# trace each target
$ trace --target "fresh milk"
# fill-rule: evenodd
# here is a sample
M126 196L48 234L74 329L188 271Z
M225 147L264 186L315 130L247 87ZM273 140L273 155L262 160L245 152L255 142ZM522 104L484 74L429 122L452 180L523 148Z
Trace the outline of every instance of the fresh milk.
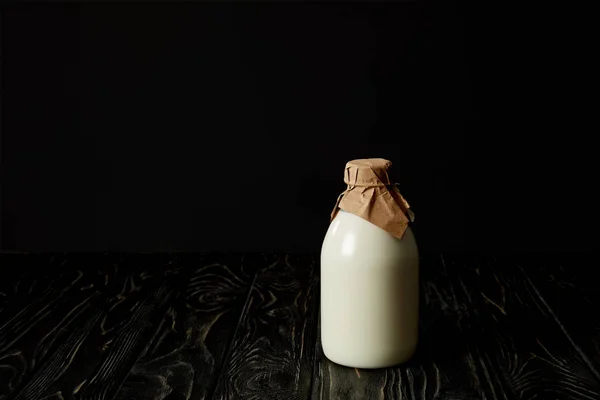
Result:
M324 354L332 361L349 367L366 368L379 368L399 364L409 359L416 348L418 333L419 260L417 247L412 230L408 228L401 239L397 239L387 232L360 217L341 210L330 225L324 240L321 255L321 335Z

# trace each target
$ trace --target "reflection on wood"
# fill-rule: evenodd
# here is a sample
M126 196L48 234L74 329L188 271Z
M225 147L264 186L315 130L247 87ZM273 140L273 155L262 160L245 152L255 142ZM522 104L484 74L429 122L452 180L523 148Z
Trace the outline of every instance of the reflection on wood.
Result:
M414 399L418 398L435 399L481 399L483 395L479 382L480 378L474 363L466 334L472 328L466 323L470 312L466 304L457 297L456 288L458 281L450 277L441 259L426 257L420 262L422 271L420 340L416 354L409 362L398 367L374 370L349 368L338 365L325 358L319 341L317 348L317 361L314 372L313 399Z
M421 336L418 352L410 362L404 365L384 370L356 370L339 366L325 359L319 345L314 376L313 398L325 399L370 398L392 399L409 398L499 399L510 398L595 399L600 398L597 381L590 382L588 378L593 372L577 352L554 319L548 316L550 310L541 308L541 300L517 269L507 270L499 265L492 265L488 260L462 257L442 257L437 264L425 259L423 263Z
M68 254L4 255L0 256L0 400L27 399L493 399L600 399L600 290L593 273L581 267L590 261L552 256L541 262L539 257L519 259L452 255L422 257L420 342L416 355L407 364L378 371L339 367L324 357L318 336L318 257L307 255L221 254L201 255Z

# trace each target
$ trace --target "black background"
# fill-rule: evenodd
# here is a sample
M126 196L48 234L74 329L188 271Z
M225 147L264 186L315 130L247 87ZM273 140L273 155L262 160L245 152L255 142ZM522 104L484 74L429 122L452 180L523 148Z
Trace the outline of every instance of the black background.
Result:
M481 10L468 10L458 4L409 3L251 4L142 4L132 5L14 4L3 11L2 250L22 251L196 251L219 250L262 251L318 251L337 195L344 190L343 170L346 160L379 156L392 160L399 186L416 213L415 233L423 251L516 251L581 250L591 249L593 167L592 147L579 136L592 109L581 101L579 67L586 56L571 45L557 19L527 30L532 20L525 15L504 24Z

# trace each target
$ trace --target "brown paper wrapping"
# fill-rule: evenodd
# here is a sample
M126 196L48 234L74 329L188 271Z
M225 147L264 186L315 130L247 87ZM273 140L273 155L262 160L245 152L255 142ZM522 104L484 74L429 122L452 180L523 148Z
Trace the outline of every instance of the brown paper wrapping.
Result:
M331 215L331 221L335 218L340 208L347 212L354 214L374 224L400 239L408 227L409 222L414 221L414 214L409 209L409 205L399 192L395 184L389 178L388 172L392 165L390 161L380 158L360 159L351 161L346 164L344 180L348 188L339 196L335 207Z

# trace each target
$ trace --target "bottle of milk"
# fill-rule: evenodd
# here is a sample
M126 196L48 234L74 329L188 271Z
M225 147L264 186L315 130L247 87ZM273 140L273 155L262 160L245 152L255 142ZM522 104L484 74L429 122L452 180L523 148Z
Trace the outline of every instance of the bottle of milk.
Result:
M332 361L345 366L361 368L380 368L399 364L409 359L416 348L418 334L419 260L417 245L409 224L414 218L409 206L388 176L392 163L384 159L360 159L346 163L344 180L348 187L340 196L332 214L332 220L323 243L321 255L321 337L324 354Z

